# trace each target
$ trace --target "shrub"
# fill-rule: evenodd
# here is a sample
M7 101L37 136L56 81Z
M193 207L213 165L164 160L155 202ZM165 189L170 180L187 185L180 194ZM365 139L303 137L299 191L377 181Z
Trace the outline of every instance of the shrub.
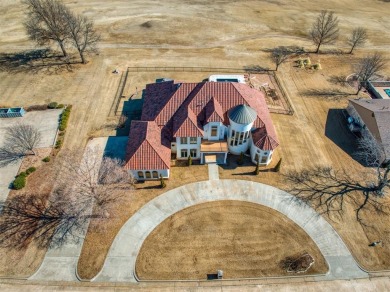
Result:
M244 154L245 153L241 152L240 156L237 160L237 164L239 165L243 165L244 161Z
M36 171L36 168L35 167L31 167L26 170L26 174L28 175Z
M57 140L56 143L55 148L57 149L61 148L62 144L62 140Z
M276 171L274 172L279 172L281 167L282 158L280 158L277 164L278 165L276 165L274 170Z
M54 109L57 108L58 104L57 102L50 102L47 107L50 109Z
M161 188L165 188L166 186L165 180L163 178L161 174L160 175L160 186Z
M44 105L33 105L26 108L25 109L27 112L32 111L40 111L45 110L49 107L48 106L47 104L42 104Z
M25 187L26 183L26 175L18 175L15 179L13 183L13 189L18 190L19 190Z
M68 106L67 106L61 115L60 123L59 128L60 131L64 131L66 129L70 113L72 106L70 105Z
M44 158L41 160L44 162L49 162L50 161L50 157L48 156Z
M255 170L255 175L258 175L260 172L260 166L259 162L257 162Z
M191 166L192 164L192 157L190 156L188 156L188 166Z
M63 104L58 104L56 108L59 109L61 109L65 107L65 105Z
M17 175L20 176L27 177L27 173L26 172L22 172Z

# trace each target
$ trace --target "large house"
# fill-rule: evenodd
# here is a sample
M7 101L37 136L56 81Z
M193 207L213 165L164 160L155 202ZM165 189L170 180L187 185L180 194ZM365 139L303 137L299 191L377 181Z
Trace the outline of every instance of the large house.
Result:
M237 82L219 82L181 83L170 80L146 85L141 120L137 121L132 121L126 153L125 168L133 173L135 178L141 180L157 179L161 176L165 178L169 177L171 157L175 155L177 160L187 160L189 156L201 163L215 163L222 164L226 163L228 153L239 155L243 153L249 153L254 164L266 165L270 163L274 149L278 146L278 141L263 94L243 83Z
M352 131L355 124L358 128L366 130L383 147L383 157L380 158L382 163L390 161L390 99L351 99L347 108L347 110L353 119L349 126Z

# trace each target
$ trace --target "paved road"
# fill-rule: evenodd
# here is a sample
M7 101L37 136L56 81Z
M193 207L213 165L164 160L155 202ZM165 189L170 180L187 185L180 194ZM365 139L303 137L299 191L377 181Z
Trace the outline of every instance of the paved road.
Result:
M263 292L268 291L312 292L345 291L390 291L390 281L389 277L381 277L379 278L369 278L353 280L317 281L312 281L309 279L298 279L298 281L289 279L280 279L229 281L188 282L168 282L138 283L134 284L128 283L121 284L103 283L65 283L29 282L6 281L0 282L0 291L5 292L16 292L25 291L34 292L51 291L73 292L77 291L81 292L100 291L118 292L131 291L155 291L168 292L172 291L179 292L200 291L204 292L208 291L215 292L237 292L246 291L250 292L259 291Z
M313 278L317 280L348 279L364 278L369 275L362 271L356 263L353 257L342 240L329 223L320 216L311 208L303 204L299 204L293 200L293 196L281 190L261 183L239 180L210 180L204 182L192 183L167 192L149 202L128 220L118 233L110 249L102 270L93 281L110 282L136 282L137 280L134 274L136 259L143 242L156 227L168 217L185 208L202 203L221 200L236 200L257 203L274 209L280 212L302 227L318 246L325 258L329 266L329 271L327 275Z

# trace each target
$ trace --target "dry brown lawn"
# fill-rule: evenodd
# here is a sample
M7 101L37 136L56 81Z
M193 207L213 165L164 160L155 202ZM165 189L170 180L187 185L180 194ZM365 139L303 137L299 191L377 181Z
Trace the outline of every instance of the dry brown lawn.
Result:
M46 248L39 247L34 241L27 242L23 248L8 248L0 247L0 272L0 276L21 278L30 276L32 274L38 269L46 252ZM25 170L29 167L33 166L37 167L37 170L28 176L26 187L19 191L11 190L8 199L12 199L14 196L25 195L32 196L30 195L45 197L49 194L53 184L52 180L55 176L55 167L53 159L47 163L42 162L41 159L49 155L51 150L50 148L37 149L37 156L27 158L23 160L21 170Z
M109 210L110 216L109 220L102 221L100 220L92 220L83 246L78 266L78 273L81 278L89 279L95 276L100 270L103 265L106 255L112 242L122 225L139 209L146 203L161 194L169 190L185 184L200 181L208 180L208 171L206 165L192 165L189 169L184 162L171 168L171 178L166 183L166 188L160 189L160 181L148 181L136 184L136 190L130 192L128 196L119 201Z
M224 278L250 278L289 275L281 266L281 262L287 257L299 256L308 253L315 259L315 263L307 272L299 275L326 273L328 269L324 258L316 245L308 235L297 225L280 213L267 207L252 203L233 201L220 201L197 205L183 210L169 217L156 228L145 240L137 258L136 267L137 276L142 280L167 280L206 279L206 275L215 273L219 269L224 270Z
M358 50L354 56L321 55L312 57L313 62L320 59L324 70L314 73L295 69L291 64L283 64L278 73L291 99L295 114L291 116L273 114L272 118L281 144L276 154L283 159L281 174L289 170L300 169L317 164L331 165L337 168L346 168L357 177L364 169L349 156L351 146L338 138L341 123L333 122L337 112L328 110L345 108L347 96L334 96L330 98L323 92L337 88L340 92L354 93L351 89L337 86L329 81L330 77L350 74L357 58L374 50L382 51L389 56L387 50L390 43L390 33L387 15L383 12L389 9L390 4L379 0L355 0L243 1L188 1L170 0L157 3L149 0L136 1L112 0L76 1L64 0L70 7L94 19L98 29L103 33L99 56L90 56L90 63L84 66L75 64L68 68L61 66L44 66L38 70L14 68L4 69L4 64L0 62L0 104L12 106L25 106L53 101L73 105L64 148L83 148L91 133L96 133L96 129L107 128L103 135L115 135L112 125L118 121L118 117L108 117L121 76L110 73L117 67L122 73L127 66L191 66L240 68L244 66L257 65L272 67L268 54L261 50L280 45L299 45L309 49L313 47L306 37L306 33L314 18L321 9L333 9L340 18L341 37L336 46L324 46L323 51L341 48L346 51L345 40L348 33L356 26L363 26L368 29L369 41L366 47ZM99 271L112 240L124 222L140 207L151 199L166 190L152 188L159 183L146 183L128 197L126 203L112 207L110 220L97 228L97 222L92 222L80 257L79 272L82 277L91 278ZM348 206L343 217L331 217L336 221L330 221L346 242L362 265L371 269L390 268L390 251L386 247L389 241L389 230L388 217L370 214L372 226L363 228L354 220L352 207ZM23 9L18 1L4 0L0 2L0 55L34 49L34 45L28 41L23 29ZM206 78L208 74L179 72L130 73L124 94L129 96L157 78L168 77L186 81L198 81ZM250 174L255 166L235 167L232 161L225 170L220 172L221 178L251 179L284 188L283 177L278 173L262 172L257 178ZM34 269L22 267L37 266L45 254L32 250L16 258L6 251L2 260L7 266L18 259L19 275L28 275ZM168 189L190 182L207 179L207 170L200 166L198 175L179 168L172 168L172 178L168 183ZM384 247L368 248L367 243L381 238L385 243ZM0 274L8 275L5 267ZM385 74L390 75L388 68Z

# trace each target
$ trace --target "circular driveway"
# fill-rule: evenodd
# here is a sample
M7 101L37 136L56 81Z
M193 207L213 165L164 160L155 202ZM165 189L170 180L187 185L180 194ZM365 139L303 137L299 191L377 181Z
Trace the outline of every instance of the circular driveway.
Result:
M136 259L144 241L153 230L168 217L185 208L202 203L221 200L235 200L255 203L263 205L278 211L286 216L301 227L313 240L317 245L328 264L329 268L327 275L317 277L321 279L350 279L367 277L367 273L361 270L344 243L329 223L316 213L311 207L297 202L294 197L286 192L268 185L249 181L237 180L211 180L185 185L162 194L146 204L125 223L115 238L109 251L102 269L92 281L117 282L136 282L137 280L134 275Z

